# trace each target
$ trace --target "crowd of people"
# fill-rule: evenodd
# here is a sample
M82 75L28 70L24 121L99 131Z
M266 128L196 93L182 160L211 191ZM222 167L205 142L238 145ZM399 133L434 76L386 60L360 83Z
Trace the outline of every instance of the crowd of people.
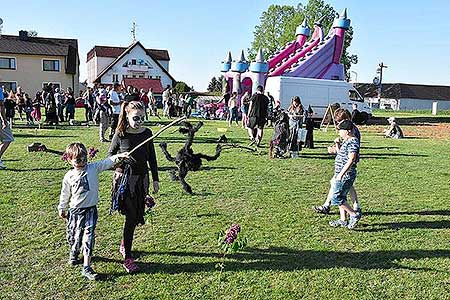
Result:
M19 86L16 92L12 91L12 90L8 92L4 87L1 87L2 98L4 99L5 115L8 122L12 125L15 123L16 114L17 112L20 122L26 120L27 125L33 125L36 123L41 123L42 117L42 107L44 110L45 122L51 125L54 125L64 121L74 119L76 101L73 90L69 87L64 91L59 88L55 87L51 84L49 84L42 89L44 90L36 92L33 98Z
M251 95L249 92L245 92L238 102L238 94L235 92L231 93L225 92L221 100L224 104L224 117L227 121L230 128L234 121L238 127L239 113L240 112L241 127L248 130L249 137L251 141L250 145L256 144L259 147L262 139L265 126L275 126L280 119L280 115L284 113L282 109L279 101L275 101L268 91L264 95L264 90L262 86L258 86L255 94ZM306 110L302 103L300 97L292 97L291 103L286 112L288 119L288 133L286 137L288 148L291 157L297 157L299 152L303 147L314 148L313 136L314 122L312 118L313 112L310 106Z

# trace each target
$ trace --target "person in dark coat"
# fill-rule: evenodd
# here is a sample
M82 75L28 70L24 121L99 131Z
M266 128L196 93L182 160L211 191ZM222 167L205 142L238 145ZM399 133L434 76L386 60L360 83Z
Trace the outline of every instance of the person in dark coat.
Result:
M306 114L305 125L305 127L307 131L305 144L305 148L313 149L314 147L313 135L314 125L314 121L312 117L313 115L313 111L311 107L312 106L309 106Z
M258 86L256 93L252 96L250 100L249 113L249 117L248 130L251 141L251 145L255 143L258 147L262 141L264 127L266 123L268 110L269 101L268 96L264 95L264 91L262 86Z

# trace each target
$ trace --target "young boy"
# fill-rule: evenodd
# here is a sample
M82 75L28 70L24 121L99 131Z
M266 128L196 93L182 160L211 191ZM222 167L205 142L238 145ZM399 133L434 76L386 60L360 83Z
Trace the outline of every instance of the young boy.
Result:
M128 152L112 156L102 161L91 163L87 163L87 159L88 153L85 146L80 143L72 143L67 146L66 151L67 158L74 168L67 172L63 180L58 211L60 217L68 220L67 225L67 238L70 248L69 265L76 265L78 262L78 256L81 250L83 251L84 260L82 272L83 276L91 280L97 280L97 275L91 267L91 259L94 246L95 234L95 229L98 217L97 208L99 188L98 177L99 173L113 167L120 158L128 158ZM66 209L69 202L69 210Z
M329 214L330 211L332 192L331 188L323 205L319 206L313 206L313 210L318 213ZM351 120L351 113L346 109L341 108L336 110L335 115L335 119L338 124L345 120ZM349 193L351 197L353 202L353 209L358 212L362 212L359 204L357 195L356 190L354 186L351 186ZM339 150L341 143L340 137L334 140L334 145L328 148L328 153L336 155ZM352 134L357 138L359 143L361 139L361 134L357 127L353 125Z
M343 141L336 155L335 162L335 169L334 176L331 182L331 186L330 190L332 190L331 201L331 205L339 205L340 219L328 223L333 227L342 227L346 226L350 229L355 228L361 217L361 213L354 210L347 204L347 195L356 178L357 172L356 166L359 159L359 151L360 145L358 140L354 135L352 131L354 125L351 121L345 120L338 124L339 135ZM347 224L346 214L349 214L350 218L349 222Z

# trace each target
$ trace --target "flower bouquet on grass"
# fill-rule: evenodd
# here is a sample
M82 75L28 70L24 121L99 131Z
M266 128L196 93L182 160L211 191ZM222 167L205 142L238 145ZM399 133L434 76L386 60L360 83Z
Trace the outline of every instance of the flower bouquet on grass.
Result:
M220 269L219 278L219 285L220 285L222 273L225 267L225 256L228 254L235 253L245 248L248 242L246 238L239 235L241 231L241 226L238 224L234 224L225 231L223 230L218 233L217 236L218 247L219 247L222 253L221 257L222 261L215 266Z

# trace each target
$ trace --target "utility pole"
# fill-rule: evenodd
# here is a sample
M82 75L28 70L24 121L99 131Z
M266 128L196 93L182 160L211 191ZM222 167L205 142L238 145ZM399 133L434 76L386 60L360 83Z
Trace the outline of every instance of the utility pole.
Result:
M377 70L377 74L379 74L379 76L374 78L374 82L377 86L378 84L378 105L380 105L381 100L382 88L383 70L384 68L388 68L389 67L383 64L385 63L381 62L378 66Z
M358 83L358 73L357 72L352 70L353 71L349 71L354 74L355 74L355 83Z
M0 39L1 37L3 24L3 20L4 19L0 18Z

